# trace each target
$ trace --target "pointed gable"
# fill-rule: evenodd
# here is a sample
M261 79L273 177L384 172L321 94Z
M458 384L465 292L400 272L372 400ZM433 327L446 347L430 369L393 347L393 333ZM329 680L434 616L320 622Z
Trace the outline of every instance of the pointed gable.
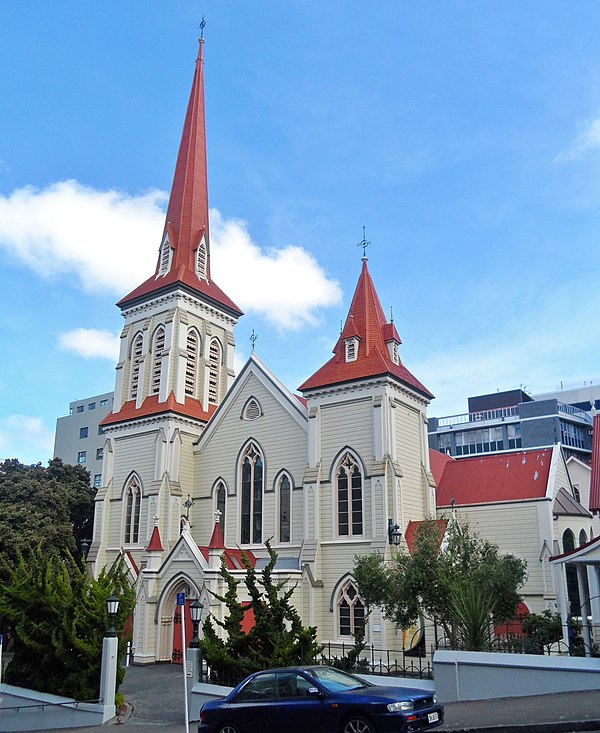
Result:
M210 279L210 259L205 119L203 63L203 39L200 40L194 75L175 170L155 274L119 301L117 306L126 307L151 295L158 294L180 287L211 304L217 305L236 317L242 315L241 309Z
M434 398L430 391L410 373L397 357L396 363L387 345L390 341L399 345L400 340L394 325L387 322L367 266L367 257L362 259L362 268L346 321L339 338L333 350L334 356L299 387L300 392L335 384L384 375L392 376L428 399ZM352 357L348 359L347 341L355 340L356 351L350 351Z
M593 512L600 511L600 413L593 416L593 424L592 450L591 461L590 498L589 505L589 509Z

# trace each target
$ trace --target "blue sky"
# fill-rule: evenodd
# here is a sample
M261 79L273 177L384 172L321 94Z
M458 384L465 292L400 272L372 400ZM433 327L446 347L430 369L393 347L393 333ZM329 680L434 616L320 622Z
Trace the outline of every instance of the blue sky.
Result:
M123 321L114 303L153 272L193 70L200 17L206 15L205 71L213 278L246 311L235 331L239 365L249 356L251 331L258 333L257 354L292 390L329 358L360 270L362 227L367 226L369 267L386 313L392 306L404 363L436 396L428 412L436 416L465 412L467 396L522 385L535 394L600 378L598 329L600 202L600 5L596 2L358 2L204 1L96 3L39 1L3 4L0 55L0 282L3 301L0 311L0 456L34 462L51 457L56 417L67 414L69 402L114 388L115 342Z

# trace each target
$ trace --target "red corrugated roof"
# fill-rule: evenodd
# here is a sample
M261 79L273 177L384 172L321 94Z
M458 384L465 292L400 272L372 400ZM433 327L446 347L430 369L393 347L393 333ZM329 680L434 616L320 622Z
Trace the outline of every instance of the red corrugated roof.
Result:
M600 511L600 414L595 414L593 420L592 448L591 459L590 499L589 507L590 511Z
M437 507L451 506L452 498L457 506L506 501L514 501L543 498L546 494L550 468L553 453L552 449L538 449L455 460L447 463L437 487Z
M199 46L190 96L187 108L167 211L163 238L168 231L170 244L173 251L170 271L164 276L158 276L160 269L160 251L154 275L119 301L117 305L123 307L150 294L173 289L181 283L202 297L223 307L237 317L243 313L229 297L225 295L210 278L209 220L206 151L203 60L203 40ZM205 267L207 281L197 277L195 265L197 250L204 235L207 252Z
M444 470L447 464L454 460L451 456L433 449L429 449L430 468L437 486L440 484Z
M138 409L135 400L125 402L119 411L115 413L110 413L100 422L101 426L124 422L148 416L170 412L207 422L216 410L216 405L210 405L208 410L204 410L199 400L187 396L184 404L177 402L172 391L165 402L159 402L158 395L152 395L147 397Z
M250 549L246 550L227 548L223 548L223 552L221 553L224 557L226 566L228 570L243 570L244 566L242 560L242 554L245 554L253 568L256 564L256 557ZM209 549L222 549L220 548L210 548L207 546L199 546L199 549L206 561L209 557Z
M410 520L406 529L405 538L410 553L413 553L415 546L416 537L420 527L425 524L426 520L417 520L419 521ZM438 520L434 520L440 529L440 546L448 524L447 520L442 519Z
M298 388L303 391L335 384L383 375L391 375L429 399L434 397L401 363L395 365L390 356L386 342L393 333L400 341L394 326L387 322L367 266L367 259L363 258L362 268L344 328L334 348L334 356ZM358 336L360 340L357 360L345 362L345 338Z

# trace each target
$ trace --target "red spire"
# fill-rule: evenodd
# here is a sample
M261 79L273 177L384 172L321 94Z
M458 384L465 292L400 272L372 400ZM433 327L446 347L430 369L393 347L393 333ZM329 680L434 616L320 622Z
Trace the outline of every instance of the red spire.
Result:
M239 308L211 281L206 150L203 58L203 39L200 39L193 80L181 138L155 274L132 292L119 301L118 305L122 306L154 292L172 288L174 284L184 285L219 305L223 306L235 316L243 314Z
M194 255L204 235L208 252L208 201L205 121L203 60L202 56L204 41L200 39L193 80L178 154L165 223L165 234L168 228L172 238L171 246L174 250L172 267L176 269L182 266L194 271L195 266ZM209 259L208 255L205 268L207 278L210 282ZM158 276L160 265L160 256L156 272Z
M220 523L216 521L210 541L208 547L209 551L211 549L225 549L225 546Z
M150 541L145 550L149 552L154 551L162 552L163 550L160 534L158 526L155 525L151 536Z
M335 356L299 387L300 391L387 374L397 378L430 400L433 396L402 364L399 357L393 360L389 342L401 343L393 322L387 322L367 266L367 258L363 257L362 268L344 328L333 351ZM354 345L356 356L347 360L346 342L357 338L358 345Z
M593 512L600 511L600 413L593 416L593 424L592 443L591 466L590 493L589 510Z

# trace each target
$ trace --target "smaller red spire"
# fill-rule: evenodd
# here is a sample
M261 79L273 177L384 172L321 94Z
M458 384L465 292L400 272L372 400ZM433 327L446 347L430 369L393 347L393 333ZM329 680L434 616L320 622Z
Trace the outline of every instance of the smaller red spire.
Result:
M429 400L434 396L402 364L396 350L388 348L389 342L402 343L392 320L388 323L367 266L367 258L363 256L361 271L344 327L333 350L334 356L298 388L301 391L388 374L414 389ZM347 359L347 343L349 339L358 339L358 347L351 359Z
M225 549L225 546L220 523L216 521L210 541L208 547L209 550L221 550Z
M146 549L147 552L162 552L163 550L159 529L157 525L155 525L152 533L150 541Z

